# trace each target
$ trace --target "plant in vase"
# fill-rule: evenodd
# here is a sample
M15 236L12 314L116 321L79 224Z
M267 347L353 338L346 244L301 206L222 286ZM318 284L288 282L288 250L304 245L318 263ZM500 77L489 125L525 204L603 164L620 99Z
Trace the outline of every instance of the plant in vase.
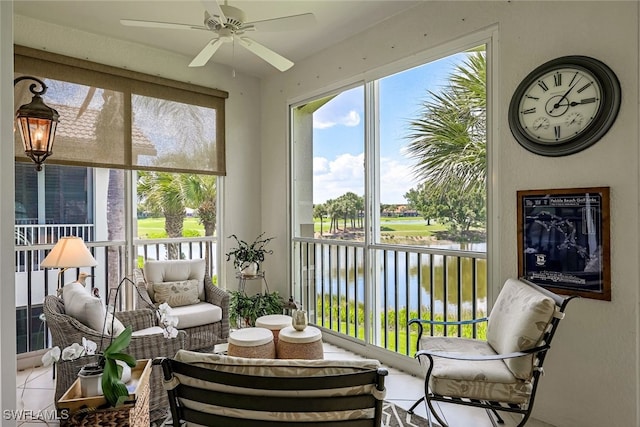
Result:
M43 355L42 360L44 366L49 366L55 362L75 360L81 357L98 354L98 362L94 364L88 364L83 367L79 376L92 377L101 375L101 391L110 406L117 407L128 397L129 393L124 383L130 376L130 368L136 366L136 359L123 351L130 343L132 330L129 326L119 335L100 353L96 353L97 344L92 341L83 338L82 345L76 342L62 350L56 346Z
M274 251L265 249L265 246L276 237L263 238L265 233L262 233L250 244L240 239L234 234L228 237L235 239L237 246L226 253L227 261L233 259L234 267L238 269L243 275L256 275L260 268L260 264L265 260L265 255L274 253L272 252Z

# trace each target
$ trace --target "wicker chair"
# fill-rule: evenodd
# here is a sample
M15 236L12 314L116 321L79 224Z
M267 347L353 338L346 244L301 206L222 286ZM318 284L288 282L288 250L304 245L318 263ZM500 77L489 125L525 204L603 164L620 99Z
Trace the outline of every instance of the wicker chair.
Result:
M53 295L45 296L43 311L52 337L52 345L62 349L74 343L81 343L83 337L97 343L100 349L101 343L106 346L110 337L106 336L86 326L75 318L66 314L63 299ZM163 334L158 334L139 336L132 336L130 344L125 351L137 359L153 359L157 357L174 357L177 351L184 348L186 336L185 331L179 331L178 337L169 339L165 338ZM56 364L56 384L55 401L57 402L75 380L81 367L97 360L97 356L89 356L71 361L67 361ZM162 385L162 373L160 369L154 368L151 375L150 388L150 417L152 421L158 421L166 417L168 409L167 397ZM126 326L131 326L133 331L137 331L157 325L155 311L148 309L115 312L116 317Z
M186 350L208 350L213 351L213 347L217 344L226 343L229 335L229 294L224 290L213 285L211 278L205 274L205 259L196 259L192 260L165 260L161 261L147 260L143 269L135 269L133 279L145 304L155 304L151 295L154 283L159 283L192 279L198 279L204 288L204 299L195 305L197 310L201 310L203 306L213 305L222 310L219 320L191 326L191 325L183 321L182 316L185 314L193 319L189 312L191 306L174 307L172 314L179 318L178 328L186 332ZM199 319L207 319L208 315L203 314Z

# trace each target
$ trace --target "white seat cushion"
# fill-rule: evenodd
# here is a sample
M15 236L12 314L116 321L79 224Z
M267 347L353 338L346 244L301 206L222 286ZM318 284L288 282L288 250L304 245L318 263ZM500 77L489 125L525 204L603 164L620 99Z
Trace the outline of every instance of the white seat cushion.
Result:
M183 329L210 324L221 321L222 317L222 309L214 304L203 302L191 305L178 307L172 307L170 315L178 318L177 329Z
M149 335L162 334L164 333L164 329L162 327L158 326L154 326L146 328L135 331L132 332L132 337L148 336Z
M483 400L490 400L515 403L523 403L527 401L531 392L531 386L529 382L517 379L502 360L478 361L459 360L442 358L435 358L434 365L429 385L432 392L445 396L473 398ZM482 355L492 355L497 354L488 343L484 341L455 337L426 337L421 340L421 349L451 353ZM425 370L429 359L421 356L421 361Z
M72 282L67 284L63 288L63 298L65 306L65 313L70 316L73 317L85 325L96 331L102 331L102 333L109 335L118 335L125 330L124 326L118 319L113 317L111 313L107 313L103 303L100 298L95 297L90 294L88 289L79 282Z
M490 314L487 329L487 341L496 352L503 354L530 349L538 345L555 312L555 303L552 298L542 294L526 284L516 279L508 279L505 283ZM533 365L533 355L510 359L504 361L517 378L525 380L531 378Z

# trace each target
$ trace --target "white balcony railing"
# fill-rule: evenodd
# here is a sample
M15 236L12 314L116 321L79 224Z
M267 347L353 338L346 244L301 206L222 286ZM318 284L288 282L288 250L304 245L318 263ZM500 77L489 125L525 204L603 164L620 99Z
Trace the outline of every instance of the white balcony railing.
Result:
M93 288L97 288L101 297L106 301L110 289L115 288L124 277L129 273L127 265L141 265L143 259L167 259L170 253L186 259L204 258L208 247L209 251L209 270L213 278L216 274L215 262L216 252L216 237L200 237L196 238L177 238L148 240L138 239L133 242L134 260L128 260L127 241L103 242L85 241L97 262L97 267L70 269L61 274L61 282L66 283L75 279L80 270L88 272L94 276L86 281ZM48 334L43 323L39 320L44 296L57 293L59 270L41 268L40 263L53 247L54 243L38 244L27 244L26 240L16 239L15 256L16 309L17 335L17 352L22 353L47 348L49 344ZM32 236L42 236L54 230L63 233L56 236L75 235L82 229L75 226L57 225L43 225L38 227L28 226ZM26 230L24 225L18 225L16 229L16 236ZM93 230L88 226L81 230Z
M407 329L407 323L412 318L463 320L484 316L487 311L486 300L486 253L480 252L436 249L418 246L378 245L365 246L364 242L296 238L293 245L294 279L294 292L309 314L310 322L356 339L405 355L412 355L416 347L416 333ZM484 330L469 326L441 330L437 328L431 329L430 333L474 337L484 335Z

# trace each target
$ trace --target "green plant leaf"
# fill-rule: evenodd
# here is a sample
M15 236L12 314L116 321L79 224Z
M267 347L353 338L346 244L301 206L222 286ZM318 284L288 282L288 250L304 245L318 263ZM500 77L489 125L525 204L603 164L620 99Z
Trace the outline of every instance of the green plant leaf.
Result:
M109 359L120 360L124 362L129 366L131 367L135 367L137 363L137 360L132 356L126 353L112 353L109 355Z
M125 400L129 393L126 387L120 380L120 376L122 371L122 367L117 365L116 361L113 359L106 359L103 373L102 382L103 394L110 405L114 407L119 404L120 404Z
M112 353L120 353L129 345L132 333L132 329L131 326L127 326L123 332L114 339L104 351L103 354L105 357L109 357Z
M102 380L103 394L110 405L114 407L119 405L127 399L129 393L124 383L120 380L123 368L116 363L117 359L123 361L129 366L134 367L137 363L136 359L132 356L122 351L129 345L131 339L132 329L129 325L121 334L117 336L103 352L102 357L104 361L103 374Z

